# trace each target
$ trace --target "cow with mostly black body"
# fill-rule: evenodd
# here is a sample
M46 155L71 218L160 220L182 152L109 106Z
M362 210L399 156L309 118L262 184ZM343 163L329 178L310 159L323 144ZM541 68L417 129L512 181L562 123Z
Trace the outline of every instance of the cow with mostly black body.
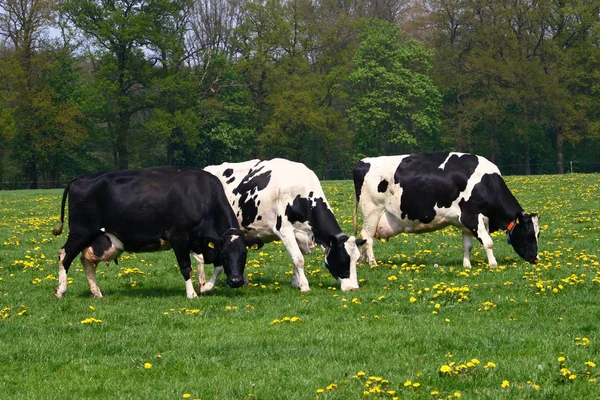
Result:
M255 160L239 163L225 163L204 168L219 178L223 185L246 237L259 238L267 242L280 239L291 256L294 267L291 286L299 288L303 292L310 291L309 284L304 272L304 254L310 253L315 246L320 245L324 248L327 267L334 278L338 279L343 291L359 289L355 266L360 254L358 247L365 242L343 233L325 196L317 176L303 164L282 159ZM209 282L205 282L203 265L198 263L200 291L205 292L212 289L220 272L217 268Z
M69 234L66 242L59 252L59 283L55 293L55 297L63 297L67 290L67 273L75 257L80 253L86 275L93 297L103 297L96 281L96 267L100 261L117 260L122 252L147 252L173 249L185 282L187 298L197 297L191 281L191 270L190 253L206 254L208 260L226 271L228 286L239 287L244 283L243 274L247 255L246 242L236 217L229 204L220 181L211 174L195 168L157 167L142 169L80 176L69 182L63 193L61 216L61 223L52 231L56 235L62 234L67 196L69 201Z
M526 214L507 186L497 166L481 156L454 152L437 152L368 158L362 160L352 169L356 198L354 214L354 227L356 235L357 223L357 206L361 209L363 221L361 237L367 240L363 249L370 265L376 265L373 249L373 238L387 239L401 233L419 233L433 231L452 225L462 230L463 250L463 267L471 267L470 252L473 246L473 236L481 242L487 254L489 265L493 267L498 265L493 253L493 241L489 233L500 230L506 231L510 242L520 257L533 264L538 260L539 227L537 214Z

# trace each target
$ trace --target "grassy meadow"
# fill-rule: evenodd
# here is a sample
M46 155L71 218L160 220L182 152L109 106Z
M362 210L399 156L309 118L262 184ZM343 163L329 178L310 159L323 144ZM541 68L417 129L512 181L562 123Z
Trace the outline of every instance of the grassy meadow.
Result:
M476 242L472 255L473 269L463 269L460 232L451 228L425 235L403 235L375 245L378 266L358 265L361 290L344 293L324 266L320 249L305 258L311 293L303 294L290 286L292 263L281 244L273 243L250 253L246 271L251 285L231 290L222 277L214 292L194 300L186 299L184 285L173 253L125 254L117 264L98 266L98 281L105 298L92 299L79 259L69 271L69 290L63 300L52 297L57 281L57 252L66 240L66 233L56 239L50 232L59 220L62 190L0 191L0 398L13 399L439 399L600 399L600 175L577 175L508 177L507 183L526 211L541 214L540 264L529 265L517 256L501 231L494 235L498 269L489 269L483 248ZM323 182L326 194L345 233L352 233L353 190L351 181Z

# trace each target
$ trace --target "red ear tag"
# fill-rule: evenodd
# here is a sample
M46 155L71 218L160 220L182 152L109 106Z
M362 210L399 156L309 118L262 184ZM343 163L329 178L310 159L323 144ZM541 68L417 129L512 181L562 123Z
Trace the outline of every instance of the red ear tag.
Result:
M508 226L507 229L508 231L512 231L513 227L514 229L515 223L514 221L511 221Z

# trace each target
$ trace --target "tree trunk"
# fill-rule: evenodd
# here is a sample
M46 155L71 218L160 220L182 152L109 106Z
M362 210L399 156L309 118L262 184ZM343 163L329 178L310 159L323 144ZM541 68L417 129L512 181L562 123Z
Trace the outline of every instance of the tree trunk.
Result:
M525 175L531 175L531 163L530 148L529 144L526 145L525 160Z
M563 138L559 127L559 132L558 132L556 141L557 151L557 170L558 174L564 174L563 153L564 138Z
M116 149L118 157L118 164L117 166L119 170L127 170L129 167L129 154L127 140L129 127L129 123L130 117L128 113L120 113L119 116L119 121L117 125L116 140Z

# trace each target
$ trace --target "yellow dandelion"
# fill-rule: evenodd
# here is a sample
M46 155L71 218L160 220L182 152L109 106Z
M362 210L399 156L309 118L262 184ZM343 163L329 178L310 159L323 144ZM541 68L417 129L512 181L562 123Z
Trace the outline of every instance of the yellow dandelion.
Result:
M450 366L446 365L442 365L440 368L440 372L445 373L450 373L452 372L452 368Z
M144 368L146 369L150 369L152 368L152 364L148 362L144 363Z
M503 388L506 388L510 386L510 382L507 380L503 380L501 384L502 389Z

